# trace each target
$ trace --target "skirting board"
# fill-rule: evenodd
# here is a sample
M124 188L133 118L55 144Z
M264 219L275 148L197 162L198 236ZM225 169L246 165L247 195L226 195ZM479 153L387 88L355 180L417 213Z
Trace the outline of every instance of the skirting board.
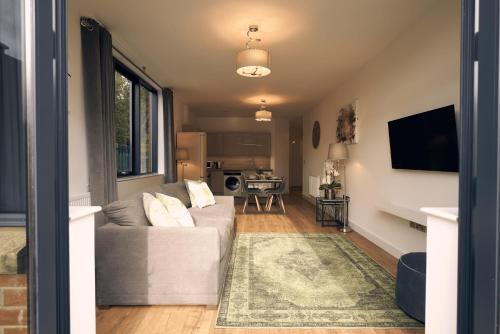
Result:
M399 259L400 257L409 252L395 246L388 242L378 235L357 224L351 220L349 220L349 225L353 230L372 242L393 256Z
M370 231L349 219L349 225L353 230L372 242L393 256L398 258L409 252L395 246L388 242L378 235ZM309 195L305 194L301 194L303 198L315 206L315 199Z
M302 193L302 197L307 201L312 204L315 205L315 198L307 194Z

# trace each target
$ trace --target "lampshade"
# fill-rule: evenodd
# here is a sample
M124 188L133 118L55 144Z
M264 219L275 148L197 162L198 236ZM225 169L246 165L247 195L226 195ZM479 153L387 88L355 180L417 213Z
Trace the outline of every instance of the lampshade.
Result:
M328 159L331 160L337 161L338 160L347 160L348 156L347 145L342 143L336 143L332 144L329 144Z
M255 114L255 119L256 121L269 122L272 120L272 114L270 111L264 110L257 110Z
M183 148L178 148L176 151L176 160L179 161L184 161L189 160L189 154L187 149Z
M236 71L239 75L247 77L263 77L268 75L271 73L270 64L270 53L265 50L253 48L249 48L239 52L237 55L237 69Z

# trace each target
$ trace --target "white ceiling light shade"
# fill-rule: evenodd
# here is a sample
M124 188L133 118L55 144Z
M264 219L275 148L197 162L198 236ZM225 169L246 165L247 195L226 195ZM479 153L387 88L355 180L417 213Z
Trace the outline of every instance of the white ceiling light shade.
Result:
M270 53L266 50L259 49L250 47L250 43L257 42L261 42L261 39L251 37L251 33L254 33L258 31L258 25L251 25L247 32L248 40L246 44L246 49L241 51L237 55L237 67L236 71L239 75L247 77L263 77L268 75L271 73L270 62Z
M255 120L261 122L270 122L272 119L272 112L266 110L266 104L265 106L266 101L265 100L261 100L262 104L260 108L255 114Z

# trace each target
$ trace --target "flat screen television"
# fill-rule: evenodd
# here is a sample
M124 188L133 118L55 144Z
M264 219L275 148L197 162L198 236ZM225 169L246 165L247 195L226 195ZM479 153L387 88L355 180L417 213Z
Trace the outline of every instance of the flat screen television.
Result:
M395 169L403 169L435 171L458 172L459 155L457 135L457 128L454 105L444 107L410 116L388 122L392 168Z

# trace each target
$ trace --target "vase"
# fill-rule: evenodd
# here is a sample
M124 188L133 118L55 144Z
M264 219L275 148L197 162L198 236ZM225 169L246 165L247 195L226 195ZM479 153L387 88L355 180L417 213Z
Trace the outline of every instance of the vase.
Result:
M325 189L325 198L328 199L334 199L335 197L335 193L334 189Z

